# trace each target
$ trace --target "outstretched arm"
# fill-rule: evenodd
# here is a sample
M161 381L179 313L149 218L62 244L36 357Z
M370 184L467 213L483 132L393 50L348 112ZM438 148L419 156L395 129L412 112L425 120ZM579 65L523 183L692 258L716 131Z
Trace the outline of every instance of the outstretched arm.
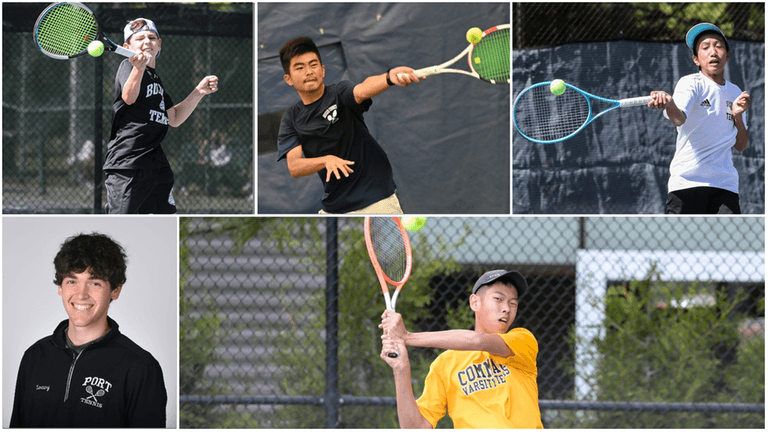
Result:
M393 340L385 335L380 356L393 370L395 382L398 419L401 428L406 429L427 428L431 429L432 425L421 413L414 397L411 382L411 370L407 350L402 340ZM387 352L399 351L400 355L396 358L391 358L387 356Z
M379 75L371 76L353 88L356 103L360 104L365 100L371 98L380 94L390 87L387 83L387 73ZM419 82L419 79L413 73L413 69L408 67L396 67L389 71L389 77L391 82L398 86L406 87L412 83ZM398 74L403 74L402 77L398 77Z
M169 119L169 125L173 127L177 127L183 123L190 115L204 96L212 93L218 91L218 78L215 76L206 76L196 87L182 102L167 110L167 114Z
M498 334L487 334L469 330L449 330L445 331L412 333L406 330L402 321L402 315L388 310L382 316L382 323L378 326L383 329L388 336L382 336L383 339L390 336L395 339L402 339L405 346L426 347L466 351L482 351L502 357L511 357L516 355Z

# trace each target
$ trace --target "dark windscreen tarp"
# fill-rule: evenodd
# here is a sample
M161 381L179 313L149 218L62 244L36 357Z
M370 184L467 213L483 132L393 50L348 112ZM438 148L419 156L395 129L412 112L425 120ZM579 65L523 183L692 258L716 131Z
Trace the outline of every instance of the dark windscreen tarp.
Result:
M547 145L531 143L513 131L513 213L574 213L632 214L663 213L669 176L669 166L675 151L676 130L660 111L642 107L615 110L598 119L575 137L562 143ZM682 42L674 44L616 41L595 43L578 43L540 49L514 50L513 55L513 92L515 97L529 85L558 78L597 96L616 99L647 95L653 90L664 90L672 94L679 78L698 71L691 58L691 52ZM746 114L750 137L749 146L742 154L732 149L734 164L739 173L740 204L743 213L764 214L765 180L764 116L765 112L765 70L764 43L730 41L731 55L726 71L726 79L750 93L752 102Z

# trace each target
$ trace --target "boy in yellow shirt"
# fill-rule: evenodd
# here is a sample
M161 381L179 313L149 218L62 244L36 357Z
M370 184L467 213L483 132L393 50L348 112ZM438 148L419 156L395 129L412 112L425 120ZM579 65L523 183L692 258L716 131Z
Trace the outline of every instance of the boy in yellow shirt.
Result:
M456 428L492 428L497 429L520 428L543 428L538 402L537 372L536 361L538 346L535 338L529 330L519 328L506 331L516 316L519 297L527 291L527 284L524 277L516 271L494 270L482 275L475 284L470 299L470 307L475 313L475 330L453 330L434 332L411 333L406 330L400 315L391 311L384 312L380 326L384 331L381 357L392 367L395 380L398 417L401 428L434 428L447 411ZM429 347L447 349L431 365L422 396L416 401L411 385L411 371L406 346ZM399 352L398 358L389 358L386 353Z

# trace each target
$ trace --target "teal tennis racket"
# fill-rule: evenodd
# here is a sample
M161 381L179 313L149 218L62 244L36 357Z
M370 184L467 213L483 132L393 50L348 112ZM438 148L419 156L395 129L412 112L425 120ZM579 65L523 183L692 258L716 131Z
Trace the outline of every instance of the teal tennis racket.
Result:
M592 122L606 113L615 109L628 107L645 106L653 99L649 96L645 96L616 100L599 97L566 83L566 90L560 95L552 94L549 87L552 82L548 81L533 85L520 93L514 102L513 111L513 120L516 128L522 136L532 142L543 144L559 143L576 135ZM598 111L601 104L603 109Z
M132 57L137 53L117 45L108 38L101 30L95 16L91 10L83 4L72 2L60 2L49 5L40 15L34 27L33 35L38 48L46 55L54 59L65 60L80 56L86 53L89 44L96 40L102 41L105 49L127 57Z

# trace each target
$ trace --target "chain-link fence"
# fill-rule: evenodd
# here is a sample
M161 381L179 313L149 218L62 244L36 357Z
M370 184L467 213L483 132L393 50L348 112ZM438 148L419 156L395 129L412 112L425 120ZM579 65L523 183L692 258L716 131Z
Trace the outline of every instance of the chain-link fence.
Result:
M578 42L618 40L667 41L683 41L686 33L692 26L703 21L717 24L727 37L737 40L764 41L765 20L764 15L765 3L604 3L513 3L513 13L514 49Z
M89 4L105 33L117 43L122 43L122 29L129 20L139 17L151 18L157 25L163 41L162 54L157 61L157 70L175 103L182 102L205 75L218 75L219 91L203 99L189 119L177 129L172 127L162 144L175 175L174 196L179 213L253 213L253 5L249 3L177 3L113 3ZM101 169L110 131L115 75L123 56L107 53L95 59L87 55L66 61L54 60L37 50L32 34L36 18L46 5L41 3L3 3L3 46L3 213L101 213L106 202Z
M431 331L472 327L475 320L467 302L472 284L483 271L498 268L517 269L526 276L531 291L523 297L513 327L528 328L538 340L538 389L544 427L595 428L764 428L764 321L765 269L764 218L730 218L514 218L496 218L429 218L424 229L410 234L414 253L414 269L396 304L410 331ZM365 249L361 218L250 218L222 219L180 218L181 293L180 360L181 427L344 427L363 428L398 427L391 369L380 358L380 316L385 304ZM439 350L409 348L415 397L421 394L426 373ZM452 426L447 416L437 426Z

